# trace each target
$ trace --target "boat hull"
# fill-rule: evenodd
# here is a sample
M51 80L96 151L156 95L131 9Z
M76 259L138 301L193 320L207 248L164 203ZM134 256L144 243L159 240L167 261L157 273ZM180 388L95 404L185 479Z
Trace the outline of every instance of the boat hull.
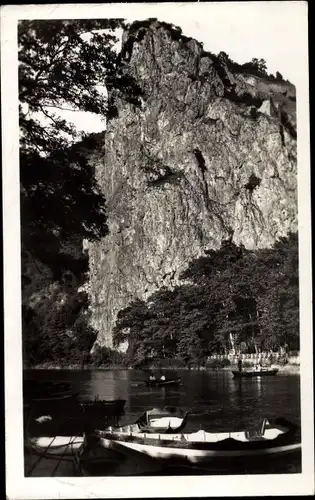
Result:
M91 415L91 417L95 415L102 415L115 414L119 414L123 412L126 400L121 399L121 400L106 401L106 400L102 401L80 402L80 407L83 413Z
M277 374L278 373L278 369L271 369L273 370L254 371L244 371L232 370L232 373L235 378L247 378L258 377L273 376Z
M299 450L301 446L300 441L296 436L298 426L282 418L277 418L271 423L268 419L264 419L258 426L244 431L211 433L201 430L194 433L162 434L155 434L134 432L130 429L125 429L121 432L109 431L97 431L96 435L100 440L101 447L111 447L115 444L149 456L153 458L168 459L184 459L194 463L217 459L250 459L256 457L276 456Z
M57 394L47 397L43 396L41 397L33 397L32 399L28 400L25 401L25 404L34 404L39 403L37 404L50 403L54 403L67 401L72 401L76 400L77 396L77 394L69 393L63 393L61 394Z
M204 450L192 448L186 448L168 447L148 445L132 442L125 442L112 440L105 438L101 438L100 443L104 448L113 449L113 443L120 448L123 447L150 456L151 458L171 460L172 459L183 459L192 463L197 463L208 462L217 459L232 459L262 457L273 455L280 455L296 451L300 449L300 443L294 443L265 449L237 450Z

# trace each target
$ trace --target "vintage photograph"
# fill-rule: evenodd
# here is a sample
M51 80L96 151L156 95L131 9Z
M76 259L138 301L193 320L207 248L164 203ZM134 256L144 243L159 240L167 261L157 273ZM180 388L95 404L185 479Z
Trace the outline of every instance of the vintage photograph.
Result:
M99 14L82 16L20 16L17 23L18 75L20 215L21 370L23 426L23 473L25 478L97 477L295 475L302 473L301 344L311 339L311 329L301 339L301 253L299 198L298 116L300 76L290 58L292 32L283 28L292 18L292 9L272 9L272 2L249 2L271 7L254 10L233 2L218 7L201 3L191 18L181 4L136 6L134 10L120 5L116 15ZM301 7L303 2L281 2ZM301 162L308 176L309 165ZM294 58L300 56L298 42Z

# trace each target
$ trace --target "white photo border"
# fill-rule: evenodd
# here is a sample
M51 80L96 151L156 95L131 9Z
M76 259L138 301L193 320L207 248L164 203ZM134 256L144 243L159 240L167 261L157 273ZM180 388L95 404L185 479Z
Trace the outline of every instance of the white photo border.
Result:
M232 496L267 496L272 495L289 496L314 494L314 450L312 302L311 233L309 111L307 1L292 1L268 2L260 1L255 2L241 2L121 4L6 5L1 8L1 56L3 171L4 285L5 339L5 406L6 468L7 497L14 500L25 499L116 498ZM110 477L24 478L23 453L22 368L21 314L20 202L19 171L18 75L17 66L17 21L23 19L77 19L123 17L139 12L139 20L151 17L163 18L163 12L177 8L179 26L181 17L190 16L224 15L225 10L234 8L236 23L238 15L249 15L254 9L256 17L261 10L269 9L270 17L284 15L299 26L299 36L294 42L300 57L291 61L296 67L297 113L298 182L299 239L300 316L301 348L300 352L302 451L302 472L298 474L227 476L150 477Z

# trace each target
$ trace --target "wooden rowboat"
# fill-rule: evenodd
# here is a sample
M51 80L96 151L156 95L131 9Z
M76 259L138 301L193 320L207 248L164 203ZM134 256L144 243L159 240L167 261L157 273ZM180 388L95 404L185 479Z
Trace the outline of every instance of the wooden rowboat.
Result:
M32 451L45 456L73 456L76 451L78 451L85 441L83 436L51 436L49 437L31 437L27 439L26 443L26 447Z
M100 445L106 448L115 449L115 445L140 452L153 458L172 460L179 459L195 463L221 459L240 459L280 455L300 449L301 443L294 440L297 427L284 419L276 419L273 423L265 418L259 428L251 431L211 433L201 430L197 432L188 434L164 434L152 433L144 434L127 430L123 432L107 431L97 431Z
M105 447L99 444L99 439L94 435L86 435L84 444L75 455L75 459L79 473L83 476L143 476L152 475L157 473L161 470L162 466L161 462L153 459L141 453L128 449L116 443L113 447Z
M155 408L146 411L133 423L117 427L108 427L109 432L122 433L132 431L132 432L147 433L169 433L180 432L185 427L188 416L188 412L184 412L181 408L173 407L165 407L163 408Z
M44 403L54 401L54 402L75 399L78 395L73 393L70 383L66 382L52 382L48 381L26 380L23 385L23 389L24 403L26 405L32 403Z
M139 425L141 432L152 432L163 433L180 432L185 427L187 420L188 416L188 412L186 412L180 408L174 407L165 407L161 408L154 408L145 412L136 423Z
M256 370L246 370L242 371L236 370L232 370L232 373L235 378L257 377L266 376L272 376L277 374L278 373L278 369L276 368L274 369L261 369L260 371Z

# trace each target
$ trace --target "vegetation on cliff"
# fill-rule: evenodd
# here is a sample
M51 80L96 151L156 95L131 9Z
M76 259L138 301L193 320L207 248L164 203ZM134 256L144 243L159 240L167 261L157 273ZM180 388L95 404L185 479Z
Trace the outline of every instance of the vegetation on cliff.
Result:
M297 234L282 239L271 249L251 251L225 240L219 251L209 250L204 257L192 261L182 276L183 284L172 290L164 289L157 291L145 301L137 300L119 313L114 335L116 345L128 339L129 346L126 354L129 365L135 366L148 363L153 358L182 358L186 363L198 364L214 353L226 353L232 348L246 352L254 352L273 349L274 351L283 345L298 350L299 340L298 244Z

